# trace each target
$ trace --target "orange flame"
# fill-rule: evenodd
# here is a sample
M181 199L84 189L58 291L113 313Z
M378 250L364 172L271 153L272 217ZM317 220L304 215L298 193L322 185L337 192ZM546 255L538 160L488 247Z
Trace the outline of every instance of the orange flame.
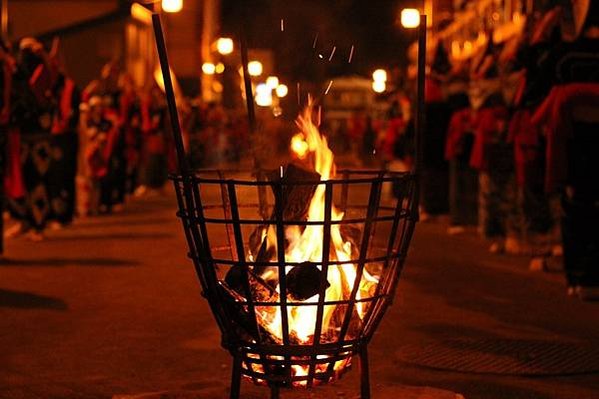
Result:
M296 124L301 131L291 139L290 148L299 158L313 160L312 168L320 175L322 182L335 177L334 156L325 137L321 135L312 119L312 103L297 117ZM332 250L330 259L341 263L329 266L327 272L327 280L330 285L325 292L325 302L348 301L357 277L357 265L352 262L352 247L353 243L343 238L339 223L330 226L330 233ZM285 261L290 262L323 262L323 225L307 225L303 230L298 226L287 226L285 233L285 237L289 244L285 252ZM309 344L313 342L315 331L319 294L303 301L315 304L308 306L296 306L289 304L287 308L289 333L298 339L300 344ZM256 307L264 328L281 342L283 338L281 312L279 307ZM334 317L337 306L329 305L324 307L322 326L322 341L335 341L342 324L341 317ZM319 184L315 190L308 209L307 221L323 222L325 214L325 184ZM366 312L366 305L358 300L369 294L378 282L378 278L371 275L364 268L356 298L355 308L361 322ZM270 226L264 237L269 248L276 248L276 234L274 226ZM343 219L344 214L333 205L331 211L331 221L339 221ZM304 376L308 374L308 366L296 366L292 368L294 376ZM336 361L333 369L340 371L349 365L350 359ZM326 364L316 366L318 372L326 371ZM300 381L297 385L305 385L305 381ZM290 271L292 267L287 267L286 273ZM280 286L275 289L280 293ZM267 273L278 273L272 270ZM317 267L322 271L322 265Z

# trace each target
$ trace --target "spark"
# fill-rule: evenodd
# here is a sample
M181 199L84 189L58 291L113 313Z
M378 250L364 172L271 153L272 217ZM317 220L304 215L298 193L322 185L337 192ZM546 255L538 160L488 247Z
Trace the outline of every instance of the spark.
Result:
M352 61L353 56L354 52L354 45L352 45L350 51L348 61L348 63L351 63Z
M298 105L301 105L301 99L300 84L298 81L296 85L297 87L297 97Z
M326 95L327 95L333 83L333 80L330 80L328 85L324 93Z
M317 41L318 41L319 33L316 33L313 43L313 49L317 48L316 47Z
M282 179L284 175L284 170L282 164L280 167L280 178Z
M318 56L321 60L322 59L324 58L322 54L319 53Z
M333 46L331 53L328 59L328 61L331 61L334 55L336 50L336 46Z
M320 106L318 106L317 122L317 126L320 126L321 124L321 113L322 107Z
M284 30L284 20L282 17L280 20L280 29L282 33Z

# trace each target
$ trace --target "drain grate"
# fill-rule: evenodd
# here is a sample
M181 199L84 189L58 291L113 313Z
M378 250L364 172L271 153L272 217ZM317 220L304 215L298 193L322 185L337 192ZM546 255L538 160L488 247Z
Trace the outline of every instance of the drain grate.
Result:
M591 345L582 345L534 340L493 339L475 340L459 339L442 341L424 345L407 345L399 350L398 357L401 361L431 368L464 372L532 376L582 374L599 372L599 344Z

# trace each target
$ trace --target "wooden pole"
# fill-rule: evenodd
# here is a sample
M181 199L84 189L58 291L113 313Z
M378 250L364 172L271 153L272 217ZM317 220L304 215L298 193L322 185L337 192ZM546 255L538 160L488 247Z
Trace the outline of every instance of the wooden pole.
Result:
M2 38L3 40L8 41L8 0L1 0L0 17L0 27Z
M171 76L167 52L161 22L160 15L154 12L152 19L158 54L160 62L170 119L177 157L179 173L184 175L190 170L185 153L180 123L176 103L174 91Z
M245 36L245 31L242 31L240 38L240 48L243 72L244 83L246 98L246 104L248 115L250 134L252 137L256 132L256 119L253 94L251 82L251 78L249 72L248 66L249 60L247 44L247 40ZM258 162L255 156L254 163Z
M262 167L257 146L259 142L257 135L257 126L252 85L248 65L249 61L247 39L247 30L244 24L247 19L247 10L244 9L244 22L240 34L240 49L244 82L250 134L252 144L251 149L253 160L254 173L258 181L263 181ZM266 190L266 186L260 185L257 187L258 193L259 206L261 216L265 219L269 217L268 210L267 197Z
M417 96L415 118L415 157L413 170L417 178L417 185L415 191L415 196L412 208L415 220L418 220L419 216L420 183L418 182L422 179L423 159L423 140L425 125L425 90L426 58L426 52L427 16L421 14L418 33L417 86Z

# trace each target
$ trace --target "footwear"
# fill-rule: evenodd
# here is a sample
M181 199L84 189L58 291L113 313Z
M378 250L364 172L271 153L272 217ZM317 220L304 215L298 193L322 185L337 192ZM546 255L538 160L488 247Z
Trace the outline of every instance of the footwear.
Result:
M577 291L578 296L581 300L588 301L599 301L599 286L580 286L578 292Z
M551 253L553 257L562 257L563 255L563 246L560 244L556 244L558 245L554 245L551 249Z
M457 235L462 234L465 232L465 228L464 227L459 225L454 225L456 226L452 226L448 227L447 232L448 235Z
M59 222L57 221L52 221L48 224L48 228L53 231L55 231L62 230L64 226Z
M19 236L25 233L27 230L24 224L20 222L18 222L13 225L4 231L4 238L7 239L14 238Z
M529 264L529 270L532 271L538 272L539 271L546 271L547 269L547 263L545 258L543 257L536 257L532 258Z
M45 238L43 232L35 230L33 230L29 232L27 238L33 242L40 242L44 240Z
M142 185L138 187L137 188L134 192L134 197L140 197L145 195L147 191L147 187L144 185Z
M516 255L520 255L531 254L531 250L530 245L519 239L512 237L507 237L505 243L505 252L509 254Z
M489 252L495 254L501 253L504 252L505 248L504 243L499 241L495 241L497 242L493 242L489 248Z

